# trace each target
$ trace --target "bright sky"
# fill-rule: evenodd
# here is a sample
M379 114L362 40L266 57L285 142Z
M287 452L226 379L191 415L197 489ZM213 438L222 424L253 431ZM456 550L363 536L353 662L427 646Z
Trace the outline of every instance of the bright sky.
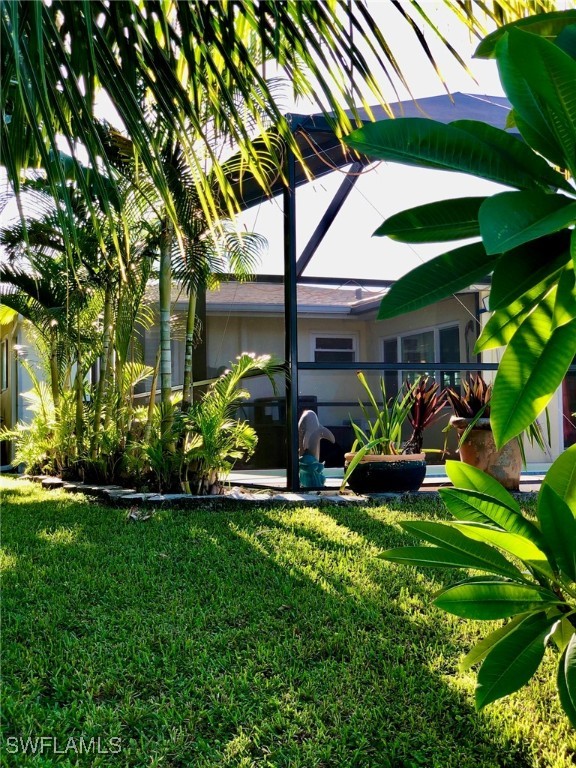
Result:
M498 189L497 185L458 174L410 168L401 165L382 163L359 180L307 269L305 275L319 276L396 279L423 261L447 249L445 244L414 247L371 235L387 216L406 208L440 199L460 196L489 194ZM436 0L424 1L423 6L470 68L477 82L463 69L423 25L423 31L451 91L496 96L503 96L495 62L471 59L476 45L463 25ZM415 98L445 94L444 88L418 45L417 41L388 0L367 2L399 61ZM342 181L342 173L335 172L296 190L297 254L303 250L316 225ZM241 219L245 227L265 235L269 242L269 253L262 263L261 273L283 273L282 201L279 197L243 213ZM293 111L302 112L318 111L305 105L296 104ZM397 100L391 88L386 94L391 101ZM399 93L402 99L410 98L409 93Z

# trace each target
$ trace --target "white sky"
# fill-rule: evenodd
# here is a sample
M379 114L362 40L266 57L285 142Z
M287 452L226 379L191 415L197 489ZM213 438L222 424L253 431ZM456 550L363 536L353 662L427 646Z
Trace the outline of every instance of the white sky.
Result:
M372 232L391 214L416 205L450 197L489 194L498 189L498 185L459 174L417 169L395 164L382 163L359 180L306 270L305 275L387 279L396 279L423 261L458 244L417 246L396 243L388 238L372 237ZM423 1L423 6L470 68L477 82L464 70L422 24L422 29L451 91L496 96L503 96L495 62L471 59L477 43L459 21L436 0ZM388 0L375 0L367 3L397 57L415 98L445 94L445 90L411 32ZM297 254L301 253L326 208L342 181L343 173L335 172L298 189L296 194ZM242 213L241 220L244 226L268 237L269 253L262 262L261 273L283 274L282 200L278 198ZM318 110L306 105L296 104L293 111L305 113ZM385 93L391 101L397 100L390 87ZM411 98L406 92L400 92L401 99Z

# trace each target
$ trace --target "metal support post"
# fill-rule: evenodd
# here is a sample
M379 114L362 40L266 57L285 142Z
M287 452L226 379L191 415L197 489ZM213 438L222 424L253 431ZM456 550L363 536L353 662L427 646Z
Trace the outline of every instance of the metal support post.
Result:
M286 439L287 443L286 460L287 484L288 490L299 491L298 422L298 385L297 298L296 251L295 157L291 149L287 147L286 172L286 181L283 197L284 225L284 291L285 313L285 355L286 377Z

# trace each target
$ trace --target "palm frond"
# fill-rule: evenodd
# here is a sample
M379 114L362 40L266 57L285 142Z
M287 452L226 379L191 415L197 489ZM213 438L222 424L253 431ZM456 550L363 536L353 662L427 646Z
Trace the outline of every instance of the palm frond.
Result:
M202 2L154 4L154 8L127 0L56 0L34 3L16 0L2 4L0 51L2 132L1 150L16 196L20 193L20 178L23 170L43 164L52 190L63 187L63 205L58 214L67 251L77 245L70 190L65 184L66 176L61 162L51 162L60 153L59 136L64 138L77 188L83 193L102 250L105 242L97 208L109 219L112 244L121 255L122 229L115 215L114 175L93 112L97 86L109 95L134 145L136 158L145 170L175 227L179 223L157 135L149 119L152 108L165 122L167 129L179 139L189 166L197 170L201 205L210 222L216 210L213 187L202 182L207 160L213 167L228 214L236 208L229 183L219 168L219 153L212 144L223 137L240 144L243 161L266 189L268 175L250 141L254 133L274 123L283 137L298 152L284 117L277 82L266 79L266 62L276 61L297 94L312 98L328 114L340 136L359 120L358 105L368 107L366 93L385 104L380 84L383 80L408 85L392 49L366 5L346 0L288 3L252 0L234 4ZM434 66L435 60L417 23L423 7L415 0L406 6L392 5L409 19L417 40ZM449 4L476 29L485 4L479 1L463 4L454 0ZM89 157L86 166L78 158L80 143ZM443 46L457 56L444 37L438 36ZM363 51L366 47L376 66L370 63ZM433 23L424 15L424 22L436 32ZM93 171L104 167L103 176Z

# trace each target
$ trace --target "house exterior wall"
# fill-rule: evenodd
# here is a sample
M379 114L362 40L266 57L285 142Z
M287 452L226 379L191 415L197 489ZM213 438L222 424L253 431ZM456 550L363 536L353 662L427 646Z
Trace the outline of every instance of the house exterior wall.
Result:
M1 371L0 380L0 426L4 429L12 429L16 423L15 394L17 390L16 369L13 359L13 352L16 336L16 319L9 324L0 326L0 367ZM1 441L0 446L0 465L8 465L12 458L12 445L7 441Z
M460 361L470 363L478 359L473 351L478 329L486 323L487 313L478 314L476 294L469 293L441 301L428 308L385 321L376 321L376 312L358 316L300 315L298 323L299 359L304 362L313 361L313 337L317 334L356 336L357 361L383 361L383 340L429 329L457 325L459 329ZM208 316L208 361L209 373L216 373L219 367L225 365L243 350L284 356L284 322L282 317L261 315L248 317L238 314L227 317ZM300 397L315 396L321 404L318 409L320 420L328 426L343 426L349 424L350 418L357 419L362 417L356 403L364 394L353 371L300 371L299 376L299 393ZM526 442L527 460L529 464L548 463L563 450L562 425L562 399L559 391L550 403L551 435L550 449L544 452ZM452 412L447 408L446 413L438 423L427 431L425 447L442 448L445 442L444 429ZM269 383L263 379L247 383L253 399L271 396ZM498 362L502 350L484 354L481 359L486 362ZM372 384L377 386L379 372L366 374ZM457 448L453 433L449 438L448 447L453 451ZM278 383L282 395L282 382Z
M475 358L473 351L475 341L477 337L478 324L475 294L462 294L455 298L445 299L426 308L387 320L374 322L370 337L370 351L373 359L382 359L382 343L385 339L442 326L458 325L460 332L460 362L473 362Z
M458 325L460 329L460 360L471 361L475 336L475 298L470 294L440 302L429 308L384 321L376 321L376 311L360 315L308 314L300 314L298 321L298 337L299 359L304 362L314 361L313 342L315 335L354 336L356 340L356 361L383 361L382 343L385 339L442 325ZM243 351L284 357L284 318L275 314L260 313L252 315L231 312L228 316L207 314L207 360L208 376L215 376ZM350 390L346 383L351 378L349 372L342 372L344 379L326 383L319 380L320 372L302 371L300 375L301 391L320 388L328 396L344 394ZM184 340L176 338L173 342L173 383L177 386L182 380ZM145 362L153 366L159 339L159 329L155 325L145 333ZM176 311L179 326L184 318L182 311ZM340 376L339 372L330 372L330 377Z
M34 345L30 341L26 334L26 324L18 318L9 324L0 327L0 344L2 348L0 363L4 369L2 377L2 385L0 389L0 425L4 428L13 429L19 420L29 422L32 417L32 413L27 407L26 399L22 396L32 388L32 382L28 373L19 361L16 352L17 348L31 364L36 365L37 359ZM1 441L0 446L0 466L9 465L14 457L12 441ZM38 371L41 379L42 372Z
M359 315L300 314L298 322L298 345L300 362L314 362L314 340L316 336L354 337L357 361L383 361L383 340L436 327L457 325L460 333L460 360L473 361L476 320L476 296L468 294L440 302L431 308L412 313L387 321L376 321L376 311ZM250 316L237 313L228 317L209 315L207 320L208 332L207 362L209 375L215 375L242 351L274 354L282 359L284 354L284 321L282 317L261 314ZM300 398L316 397L318 404L318 414L321 422L334 429L349 427L350 418L361 422L362 415L358 406L358 399L365 399L363 390L353 370L341 371L336 370L308 371L299 372L298 385ZM270 398L271 405L267 412L268 418L281 419L281 414L276 407L269 383L263 378L245 383L253 399ZM451 413L447 407L445 416L440 423L429 430L426 436L426 447L441 449L446 441L442 431ZM380 374L376 372L367 375L376 388ZM283 382L279 380L279 394L283 395ZM455 439L450 439L450 447L455 448Z

